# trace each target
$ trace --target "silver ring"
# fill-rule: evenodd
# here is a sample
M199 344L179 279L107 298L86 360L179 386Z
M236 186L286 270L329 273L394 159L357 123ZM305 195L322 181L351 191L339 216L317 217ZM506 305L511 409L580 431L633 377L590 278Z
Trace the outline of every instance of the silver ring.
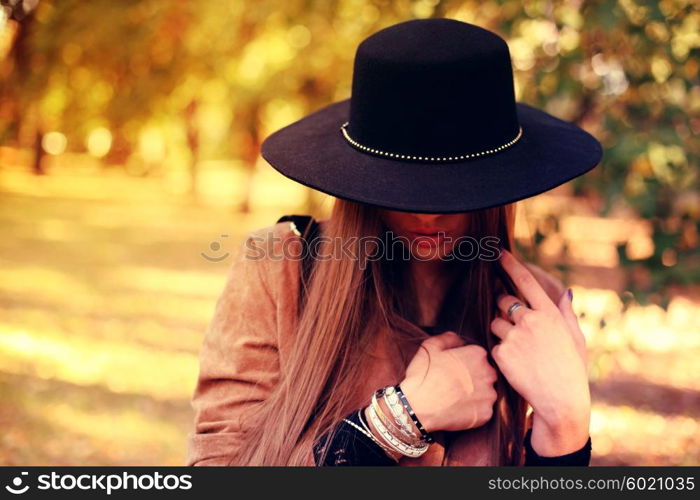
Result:
M510 317L512 317L512 313L518 308L525 305L520 302L515 302L508 308L507 312L507 316Z

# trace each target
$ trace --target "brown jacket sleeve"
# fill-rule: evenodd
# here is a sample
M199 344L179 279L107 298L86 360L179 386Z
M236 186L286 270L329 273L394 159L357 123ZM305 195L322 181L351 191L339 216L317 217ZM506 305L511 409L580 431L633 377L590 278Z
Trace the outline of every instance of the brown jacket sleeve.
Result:
M194 413L194 430L188 435L186 465L202 466L225 465L242 444L242 432L248 424L244 414L268 397L279 377L278 337L275 298L271 290L266 271L271 261L262 257L264 247L250 232L233 257L233 261L229 269L224 289L216 304L214 315L204 336L199 355L199 375L191 403Z

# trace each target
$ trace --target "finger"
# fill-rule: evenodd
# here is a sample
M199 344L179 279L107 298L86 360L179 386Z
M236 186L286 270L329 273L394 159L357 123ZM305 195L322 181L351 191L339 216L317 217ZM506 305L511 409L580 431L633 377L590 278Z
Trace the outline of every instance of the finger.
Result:
M514 325L502 318L497 317L492 320L490 327L493 333L497 336L503 340L505 340L514 326Z
M568 294L568 288L561 296L558 302L559 309L569 329L567 329L584 361L587 366L587 350L585 337L578 322L578 318L573 308L573 306Z
M533 309L546 309L556 307L532 273L506 249L502 249L499 261L514 283Z
M441 350L448 349L464 345L465 340L454 331L447 331L440 334L434 335L424 340L422 345L431 346Z
M491 355L497 366L502 369L500 361L502 361L500 355L501 355L500 351L502 347L502 344L497 344L491 348Z
M523 263L541 285L553 303L557 303L561 295L566 289L561 281L535 264L527 262L523 262Z
M571 300L570 300L567 292L565 291L559 298L558 302L558 306L566 322L569 327L569 332L571 333L579 331L579 329L577 317L573 309Z
M518 298L511 295L503 295L498 298L498 305L503 314L503 320L509 321L513 323L517 323L520 319L529 309L525 303L523 305L514 309L510 315L508 315L507 311L513 304L517 302L522 303Z

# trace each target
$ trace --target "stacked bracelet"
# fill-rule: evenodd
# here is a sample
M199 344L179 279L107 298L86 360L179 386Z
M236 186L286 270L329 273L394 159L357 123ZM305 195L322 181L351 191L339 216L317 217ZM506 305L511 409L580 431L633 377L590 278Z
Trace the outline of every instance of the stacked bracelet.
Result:
M399 397L404 407L410 416L414 423L421 433L424 440L428 443L434 442L434 438L427 432L415 414L406 397L398 384L395 386L395 390Z
M429 444L427 443L419 447L406 443L391 433L384 425L379 418L373 406L369 406L368 409L370 419L381 436L389 445L394 450L404 455L415 458L420 456L427 451Z
M410 424L409 416L404 410L402 403L400 402L394 386L389 386L381 390L381 394L386 402L394 418L395 422L399 425L403 432L410 440L422 439L414 433Z
M413 411L400 387L396 385L382 388L373 393L370 404L366 407L367 411L366 415L372 422L374 429L370 428L364 420L362 410L358 411L357 415L362 428L354 423L345 419L345 422L358 429L383 449L392 459L397 460L391 452L397 452L402 455L415 458L425 453L434 439L424 428ZM388 415L379 403L379 398L383 398L392 415ZM411 418L422 435L417 435L412 426Z
M398 437L406 443L416 447L420 447L424 444L422 440L411 431L410 426L407 430L391 422L391 420L384 412L381 408L378 401L378 397L382 397L384 393L384 389L380 389L373 394L371 404L375 412L386 428L390 430L393 435Z

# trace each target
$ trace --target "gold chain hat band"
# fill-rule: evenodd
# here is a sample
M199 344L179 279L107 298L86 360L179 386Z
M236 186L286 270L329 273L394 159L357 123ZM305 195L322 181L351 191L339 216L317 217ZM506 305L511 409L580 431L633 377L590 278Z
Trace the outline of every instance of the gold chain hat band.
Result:
M523 131L520 125L518 133L514 139L500 146L494 148L479 152L456 156L440 157L420 156L389 152L383 151L363 145L350 137L346 129L350 122L344 122L340 128L342 133L346 140L354 146L364 151L374 154L396 159L405 159L435 162L446 161L454 161L478 157L498 152L511 146L517 142L522 136Z

